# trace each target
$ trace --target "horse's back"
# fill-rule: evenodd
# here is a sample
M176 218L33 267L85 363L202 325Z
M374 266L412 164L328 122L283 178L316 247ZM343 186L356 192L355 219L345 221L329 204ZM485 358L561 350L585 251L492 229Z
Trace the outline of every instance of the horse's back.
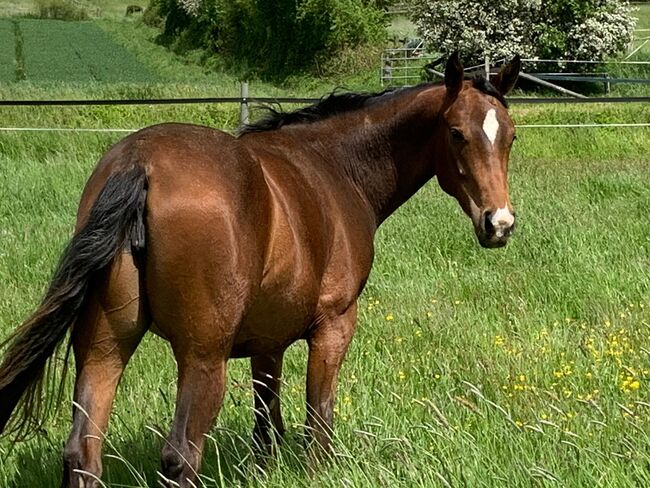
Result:
M166 123L147 127L126 137L112 146L99 161L86 185L81 200L79 211L80 221L84 219L102 187L110 175L139 165L145 168L149 185L149 196L158 192L166 192L171 198L177 193L183 193L188 186L198 190L197 183L203 183L200 189L205 190L219 180L221 191L231 190L255 173L254 162L237 154L236 139L227 133L207 127L188 124ZM191 196L198 197L205 196L195 191Z

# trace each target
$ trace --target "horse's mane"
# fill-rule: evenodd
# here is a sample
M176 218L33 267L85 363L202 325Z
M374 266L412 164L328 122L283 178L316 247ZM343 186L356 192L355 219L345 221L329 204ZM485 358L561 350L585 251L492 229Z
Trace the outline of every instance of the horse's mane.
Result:
M333 92L326 96L316 103L295 111L285 112L269 107L264 107L268 112L265 117L256 122L244 125L239 131L239 135L256 132L261 132L275 130L287 125L302 124L320 121L344 113L358 110L393 98L403 94L433 86L440 85L440 83L424 83L413 87L397 88L392 88L376 93ZM507 102L501 93L486 79L482 76L477 76L472 79L473 86L484 93L495 97L507 108Z
M341 92L336 90L322 98L316 103L295 111L285 112L273 108L269 106L263 108L269 112L263 118L256 122L244 126L240 131L240 135L252 132L258 132L274 130L287 125L310 123L326 119L339 114L354 111L386 100L398 94L413 90L426 85L420 85L416 87L400 88L392 88L376 93L367 93Z
M473 87L486 94L494 97L506 108L508 108L508 103L504 96L497 89L491 82L482 75L478 75L472 78Z

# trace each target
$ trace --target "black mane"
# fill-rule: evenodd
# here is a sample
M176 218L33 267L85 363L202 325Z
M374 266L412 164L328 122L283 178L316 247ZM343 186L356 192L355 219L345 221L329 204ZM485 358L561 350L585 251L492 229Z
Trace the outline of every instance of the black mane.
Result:
M283 126L304 123L309 123L326 119L339 114L354 111L372 105L389 98L398 93L402 93L413 89L414 87L407 88L392 88L376 93L359 93L349 92L339 93L335 91L325 96L316 103L292 112L284 112L268 106L264 107L269 113L257 122L246 125L239 131L239 135L254 132L260 132L278 129Z
M349 92L341 93L333 92L322 98L319 102L291 112L285 112L269 107L264 107L269 113L257 122L244 125L239 131L238 135L275 130L287 125L311 123L329 118L336 115L361 109L390 99L398 95L436 85L432 83L425 83L413 87L399 88L392 88L376 93L359 93ZM487 80L483 76L472 78L473 87L496 98L507 108L507 102L501 93Z
M508 103L504 96L503 96L491 82L482 75L478 75L472 79L473 87L488 95L495 97L505 108L508 108Z

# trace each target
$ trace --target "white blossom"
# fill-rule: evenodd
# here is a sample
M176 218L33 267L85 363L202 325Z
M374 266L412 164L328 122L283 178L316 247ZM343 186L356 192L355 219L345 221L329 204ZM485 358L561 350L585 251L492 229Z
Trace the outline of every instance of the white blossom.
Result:
M543 0L412 0L412 16L421 35L431 50L448 53L458 49L465 59L479 64L486 56L493 60L510 58L516 53L526 58L543 57L545 42L553 36L553 19L544 18ZM600 0L591 15L583 21L578 21L569 32L561 32L565 37L563 58L600 60L620 52L629 44L636 20L631 16L631 9L626 3L619 0Z
M179 6L189 15L195 17L198 15L202 2L202 0L177 0Z

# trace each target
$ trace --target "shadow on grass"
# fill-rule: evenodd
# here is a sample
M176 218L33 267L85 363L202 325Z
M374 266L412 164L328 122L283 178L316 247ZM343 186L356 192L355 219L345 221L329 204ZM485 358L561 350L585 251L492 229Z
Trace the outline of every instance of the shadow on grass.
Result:
M306 475L307 471L304 455L304 444L302 433L288 431L275 458L260 457L253 447L249 432L238 427L237 431L226 427L215 428L206 440L204 458L198 487L231 486L255 486L271 475L278 466L299 476ZM108 487L141 487L158 486L160 459L160 454L164 441L160 434L165 431L159 428L144 428L130 436L109 437L103 449L104 472L101 480ZM41 442L28 445L17 444L10 461L17 464L10 471L7 488L38 487L57 487L61 485L63 444L52 442L44 431Z

